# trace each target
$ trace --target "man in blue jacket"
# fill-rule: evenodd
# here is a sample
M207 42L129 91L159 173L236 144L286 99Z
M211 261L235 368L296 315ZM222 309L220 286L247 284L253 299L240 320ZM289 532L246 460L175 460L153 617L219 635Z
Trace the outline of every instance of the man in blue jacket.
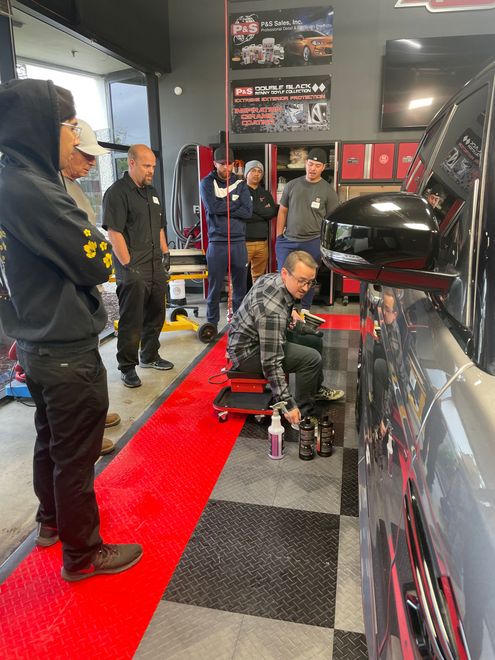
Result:
M73 150L80 142L73 97L69 91L55 86L51 81L14 80L0 86L0 197L2 205L0 219L0 320L5 333L16 340L18 359L26 374L26 382L36 406L35 420L36 434L33 467L33 484L39 503L36 519L38 523L37 545L46 547L62 541L62 577L69 581L77 581L101 574L118 573L134 565L143 556L140 544L109 545L102 542L99 529L99 512L94 490L94 464L100 453L108 402L106 371L98 351L98 336L105 326L107 316L97 285L107 281L113 263L106 238L88 220L87 214L78 208L63 186L58 171L67 167Z
M219 319L219 304L225 276L228 271L229 256L228 233L228 207L230 219L230 257L233 292L233 311L236 312L243 300L247 285L247 266L248 258L245 240L246 234L245 221L252 217L252 200L246 183L232 174L234 159L234 154L231 149L227 150L225 146L221 146L214 151L214 170L201 181L200 186L201 199L207 212L208 246L206 255L208 270L207 321L217 326Z

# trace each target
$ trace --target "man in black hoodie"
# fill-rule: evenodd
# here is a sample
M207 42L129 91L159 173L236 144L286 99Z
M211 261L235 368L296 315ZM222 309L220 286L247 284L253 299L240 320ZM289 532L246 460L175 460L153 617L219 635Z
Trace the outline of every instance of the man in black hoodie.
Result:
M114 545L103 544L99 531L99 514L94 489L94 463L99 455L108 405L106 373L98 351L98 334L106 324L106 313L96 285L108 280L112 258L105 237L89 223L86 214L77 207L62 185L58 171L67 166L71 153L80 141L72 94L49 81L14 80L0 86L0 193L1 206L0 229L0 271L3 294L0 290L0 318L5 334L16 339L18 359L26 373L29 390L36 405L35 425L37 433L34 454L34 489L39 500L37 544L46 547L62 540L63 560L62 577L71 582L100 574L120 572L135 564L143 555L139 544Z

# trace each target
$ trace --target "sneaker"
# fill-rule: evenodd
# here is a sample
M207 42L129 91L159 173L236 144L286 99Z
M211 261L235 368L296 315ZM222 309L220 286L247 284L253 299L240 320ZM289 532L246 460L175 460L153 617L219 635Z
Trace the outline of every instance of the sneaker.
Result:
M141 544L102 544L99 550L96 551L89 566L85 568L74 571L69 571L64 566L61 570L61 574L64 579L71 582L78 581L102 574L114 574L122 572L136 564L141 558L143 554L143 550Z
M156 360L152 362L146 362L140 361L140 367L145 368L153 368L159 370L171 370L175 365L169 361L162 358L158 356Z
M100 455L103 456L109 454L114 451L115 447L115 445L109 438L103 437L101 450L100 451Z
M328 388L322 385L315 395L315 400L320 401L335 401L339 400L343 398L345 393L343 390Z
M36 539L36 545L43 547L49 547L57 543L59 539L58 530L57 528L43 523L38 523L38 527Z
M108 428L116 426L120 424L121 420L120 416L116 413L108 413L106 417L105 424L105 428Z
M121 379L126 387L133 388L139 387L142 385L141 381L136 372L135 368L132 368L127 371L121 373Z

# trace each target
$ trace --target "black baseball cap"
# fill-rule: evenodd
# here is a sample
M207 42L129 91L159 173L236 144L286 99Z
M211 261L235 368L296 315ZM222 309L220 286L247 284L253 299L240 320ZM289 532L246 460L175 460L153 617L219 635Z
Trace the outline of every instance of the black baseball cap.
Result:
M321 148L314 148L309 151L308 158L308 160L312 160L326 165L328 160L326 152Z
M227 149L225 145L221 145L214 151L213 160L219 163L223 163L227 162ZM229 163L233 163L234 159L234 152L230 147L228 150L228 159Z

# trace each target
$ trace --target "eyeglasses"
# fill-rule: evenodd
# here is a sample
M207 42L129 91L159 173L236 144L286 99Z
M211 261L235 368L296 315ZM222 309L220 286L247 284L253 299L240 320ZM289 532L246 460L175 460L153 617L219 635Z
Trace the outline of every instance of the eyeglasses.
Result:
M304 287L312 288L317 285L317 280L313 279L309 280L305 278L296 277L289 271L288 270L289 275L294 278L297 282L299 286Z
M82 129L82 127L76 124L72 124L67 122L60 122L60 125L62 125L70 128L74 134L78 137L80 136Z

